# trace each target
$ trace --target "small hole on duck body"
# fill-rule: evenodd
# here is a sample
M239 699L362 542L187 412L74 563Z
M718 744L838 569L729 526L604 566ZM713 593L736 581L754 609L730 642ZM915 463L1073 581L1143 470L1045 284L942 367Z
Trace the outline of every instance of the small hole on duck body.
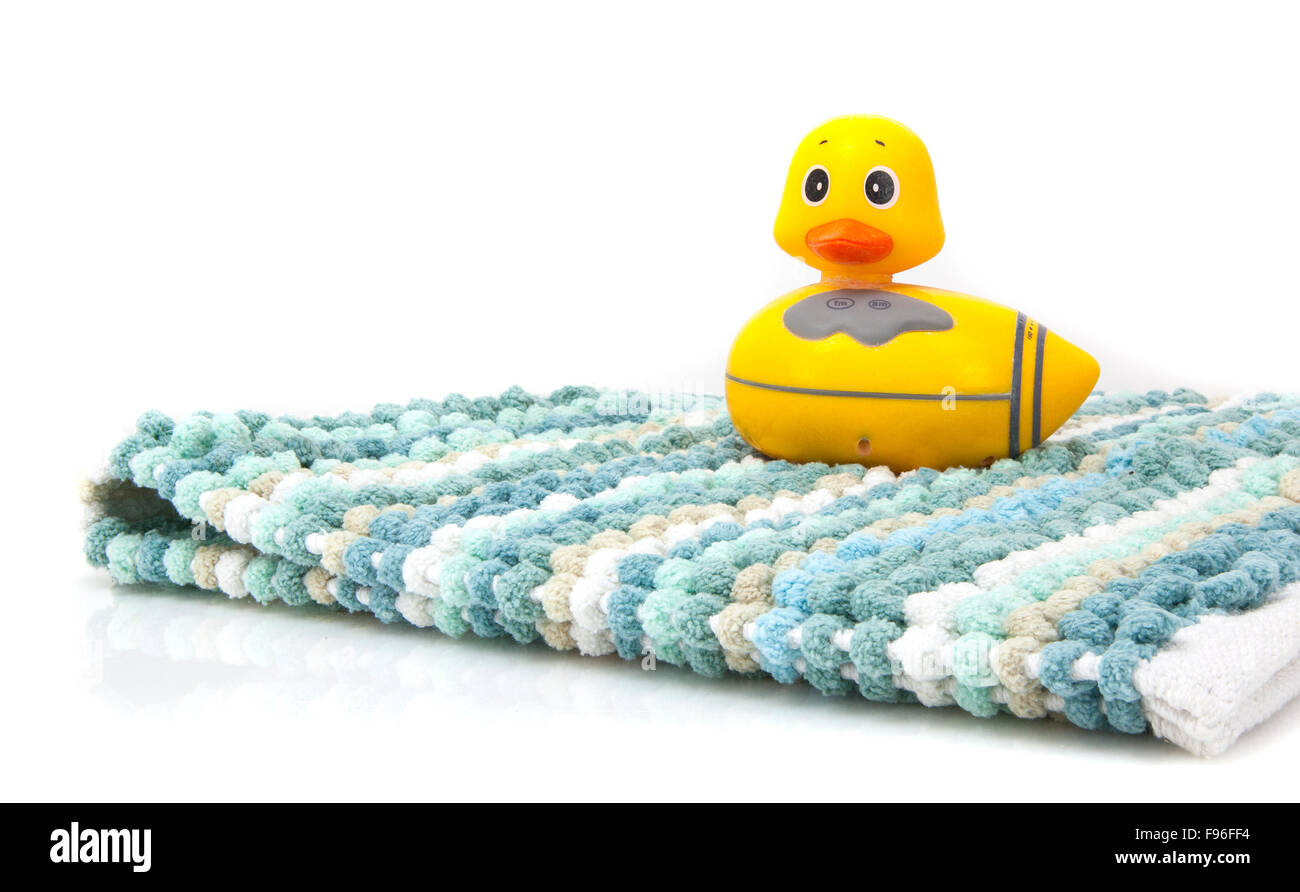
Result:
M996 460L994 456L991 455L986 457L980 462L980 467L987 468L992 466Z
M856 450L860 456L865 457L869 455L871 451L871 444L869 438L863 437L857 441Z

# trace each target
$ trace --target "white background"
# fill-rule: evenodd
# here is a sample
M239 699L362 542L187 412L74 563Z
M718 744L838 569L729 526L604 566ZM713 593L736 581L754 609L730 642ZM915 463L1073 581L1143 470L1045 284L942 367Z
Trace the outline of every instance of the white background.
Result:
M1300 703L1211 763L1150 739L1089 734L1061 725L824 698L809 688L695 676L378 624L358 617L309 618L203 595L116 589L81 560L75 487L143 408L336 412L382 401L577 383L718 390L728 343L753 310L814 276L775 247L770 228L789 154L804 132L830 116L860 111L897 117L923 136L935 161L948 240L940 257L898 278L987 296L1025 311L1099 356L1104 389L1286 390L1298 386L1295 246L1300 236L1295 30L1280 4L741 3L558 4L10 3L0 13L0 295L4 298L6 610L0 632L0 797L79 798L1297 798L1290 758L1300 737Z

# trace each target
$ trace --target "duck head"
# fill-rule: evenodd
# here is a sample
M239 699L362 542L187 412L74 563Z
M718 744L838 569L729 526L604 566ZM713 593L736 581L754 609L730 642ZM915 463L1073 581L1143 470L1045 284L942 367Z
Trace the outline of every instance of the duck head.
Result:
M854 115L832 119L811 131L799 145L791 163L775 225L775 238L782 249L822 272L824 279L870 282L890 281L891 275L929 260L945 242L933 169L925 144L911 131L893 120L877 116Z

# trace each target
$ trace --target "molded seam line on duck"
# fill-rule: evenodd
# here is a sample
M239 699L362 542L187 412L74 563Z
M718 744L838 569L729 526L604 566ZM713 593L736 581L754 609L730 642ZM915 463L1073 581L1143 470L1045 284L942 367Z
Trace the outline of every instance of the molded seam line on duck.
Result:
M1017 313L1014 344L1013 349L1010 399L1009 456L1016 459L1020 454L1019 437L1021 394L1021 379L1023 367L1022 357L1026 319L1024 313Z
M1013 398L1011 393L983 394L918 394L807 388L785 385L763 383L737 377L727 372L726 379L738 384L787 393L839 397L932 401L954 400L988 402L1005 401Z
M1037 447L1041 442L1041 403L1043 370L1045 354L1045 345L1048 335L1048 329L1040 324L1038 328L1039 334L1037 341L1035 356L1033 395L1032 438L1032 446Z

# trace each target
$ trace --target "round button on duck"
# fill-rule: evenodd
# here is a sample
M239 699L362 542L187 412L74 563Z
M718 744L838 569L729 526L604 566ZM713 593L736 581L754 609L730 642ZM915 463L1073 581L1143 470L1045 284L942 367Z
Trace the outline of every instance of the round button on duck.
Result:
M733 423L748 443L769 456L796 461L884 464L899 472L920 467L979 466L1038 445L1071 416L1094 387L1100 370L1095 359L1042 324L1004 306L969 295L893 281L893 275L934 257L945 242L932 164L921 139L898 122L875 116L846 116L822 124L801 141L791 164L774 230L779 247L822 272L822 280L772 301L746 324L733 345L727 364L726 397Z

